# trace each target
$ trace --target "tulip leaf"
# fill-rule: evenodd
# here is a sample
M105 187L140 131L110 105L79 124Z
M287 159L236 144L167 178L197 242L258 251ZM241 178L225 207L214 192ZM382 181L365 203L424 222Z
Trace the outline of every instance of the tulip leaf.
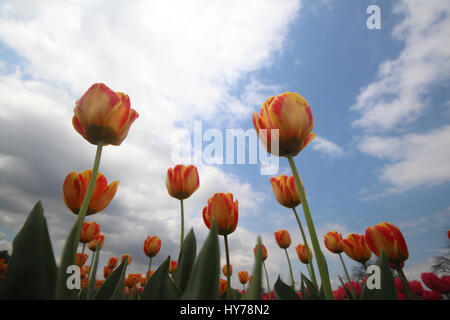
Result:
M118 285L121 278L122 274L124 274L127 267L126 258L121 263L105 280L101 287L97 289L96 293L94 295L93 300L110 300L113 295L114 291ZM122 291L123 289L123 281L122 283Z
M183 242L183 245L178 258L177 267L174 273L174 278L175 284L180 291L183 292L185 291L196 257L196 240L194 232L192 228L189 232Z
M219 287L220 265L220 250L217 229L215 219L213 219L208 237L205 241L192 269L188 283L181 299L202 299L206 300L217 299Z
M12 255L9 261L7 270L1 288L0 297L3 299L49 299L53 298L56 279L57 268L49 235L46 220L43 213L43 208L40 201L34 206L24 224L14 239L12 247Z
M135 284L133 292L133 296L134 300L139 300L141 299L141 295L136 285Z
M292 287L284 283L280 278L280 276L278 276L278 278L275 284L274 289L274 293L277 300L299 300L299 298L297 294Z
M396 289L392 272L390 266L389 260L383 250L382 250L380 255L376 263L380 270L380 289L373 288L372 290L367 287L367 282L370 282L370 274L364 286L361 297L362 300L398 300L398 297Z
M262 242L260 236L258 236L257 241L257 246L255 262L252 275L252 278L249 284L249 286L246 292L242 298L242 300L261 300L261 288L262 266Z
M238 290L231 288L231 300L241 300L242 298L242 294ZM220 296L219 300L227 300L227 292L225 289L225 292Z
M348 300L356 300L351 291L349 290L340 276L338 276L339 279L343 287L345 292L346 292L346 296L350 299Z
M316 300L320 300L320 294L315 285L305 276L301 273L301 277L305 284L307 289L307 293L311 299Z
M168 257L158 268L147 282L144 288L142 295L142 300L174 300L179 298L181 294L173 282L169 277L168 273L170 261L170 257Z
M128 263L128 258L124 258L122 262L124 264L124 268L122 268L121 272L113 292L111 298L109 299L114 300L119 300L123 299L124 286L125 280L126 271Z
M94 291L96 279L96 277L98 262L100 251L98 247L98 244L96 244L96 249L94 253L94 260L91 267L90 272L90 274L88 282L87 290L85 294L84 299L88 299L88 300L92 299L92 298Z

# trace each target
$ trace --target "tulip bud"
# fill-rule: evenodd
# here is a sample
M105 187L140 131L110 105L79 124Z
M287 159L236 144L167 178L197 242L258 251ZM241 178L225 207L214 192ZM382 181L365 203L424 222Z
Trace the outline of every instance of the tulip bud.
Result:
M123 254L121 258L121 262L122 261L126 258L128 259L127 261L127 265L129 265L132 261L132 257L128 254Z
M262 249L262 261L265 261L266 260L268 256L266 247L263 245L261 245ZM254 248L254 253L256 259L258 245L257 244Z
M100 225L95 222L83 222L83 224L80 237L80 242L83 243L88 243L98 237L100 233Z
M88 243L88 248L92 251L96 251L97 245L100 251L101 250L103 246L104 239L104 235L103 234L99 234L96 238Z
M160 250L161 246L161 241L159 237L155 236L148 236L144 243L144 247L143 248L144 252L147 256L151 258L157 255L157 254Z
M294 208L298 206L301 202L300 194L296 186L294 175L289 177L285 175L281 175L278 177L272 177L270 180L272 187L273 192L277 201L282 205L288 208ZM303 190L304 188L303 184L302 186Z
M84 265L88 258L88 255L87 254L83 254L83 258L81 260L81 253L77 253L75 257L75 264L81 267Z
M166 185L169 195L177 199L181 200L189 198L199 187L199 177L198 172L196 167L192 165L186 166L179 164L173 168L169 168L167 172L166 179Z
M108 261L108 267L112 269L113 269L117 266L118 260L118 258L116 257L110 257Z
M86 170L78 174L76 171L70 172L66 177L63 184L63 199L66 205L73 214L78 214L85 196L92 174L92 170ZM115 181L108 185L108 182L106 178L102 173L98 172L94 189L86 214L88 216L99 212L106 208L114 197L118 186L119 181Z
M307 264L312 261L313 254L312 253L310 248L308 247L311 259L312 260L309 260L306 252L306 248L305 245L301 244L299 244L296 248L297 254L299 258L302 263Z
M224 265L222 269L222 271L225 277L226 275L227 277L227 265ZM229 276L233 275L232 274L232 266L230 263L229 268L230 268L230 272Z
M249 280L249 275L247 271L241 271L239 272L238 273L238 277L241 284L244 284L248 282Z
M339 254L343 251L342 246L341 248L340 242L342 239L342 235L336 231L330 231L329 233L328 231L324 237L324 242L327 249L333 253Z
M140 279L140 283L139 283L141 287L145 287L145 285L147 280L148 279L143 277Z
M238 200L233 201L233 195L230 193L217 193L208 199L208 204L203 210L203 218L205 225L209 228L211 227L212 219L215 219L216 224L219 235L227 235L231 233L236 229L238 220Z
M260 111L260 115L255 111L253 115L253 123L256 131L260 138L260 140L268 152L276 156L285 156L290 155L295 156L316 136L312 132L314 125L312 113L308 102L301 96L297 93L286 92L275 97L268 98L262 106ZM271 129L278 129L279 151L277 155L276 150L272 150ZM268 130L266 132L260 131L264 129Z
M289 234L287 230L279 230L274 233L274 234L276 241L280 248L284 249L288 248L291 244L291 239Z
M172 274L174 273L177 267L177 262L172 260L171 259L169 266L169 273Z
M341 240L340 244L345 253L352 259L361 263L364 263L370 259L372 253L366 243L364 235L353 234L349 234L346 239Z
M221 297L225 292L227 288L227 281L223 279L220 279L219 288L218 296Z
M118 146L125 139L132 124L139 116L135 110L130 108L130 101L129 96L121 92L115 92L102 83L96 83L91 86L81 98L77 100L72 121L75 130L79 133L89 142L96 145L101 141L106 145L110 144Z
M395 226L388 222L384 222L366 229L365 238L368 246L376 256L380 255L382 250L384 251L391 264L395 266L401 266L403 262L407 260L409 256L407 245L400 230Z
M113 269L108 266L104 266L104 277L105 279L109 277L108 276L112 273Z

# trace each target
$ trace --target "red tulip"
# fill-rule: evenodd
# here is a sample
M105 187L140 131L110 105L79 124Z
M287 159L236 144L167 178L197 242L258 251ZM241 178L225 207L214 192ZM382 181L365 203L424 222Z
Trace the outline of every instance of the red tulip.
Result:
M342 239L342 235L336 231L330 231L325 234L324 238L324 242L327 249L333 253L339 254L339 253L343 252L340 242Z
M421 278L424 284L430 289L434 291L440 291L441 289L441 281L439 277L433 273L429 272L431 273L423 273L421 274Z
M421 296L423 300L443 300L443 297L441 293L437 291L432 291L424 290Z
M159 237L155 236L148 236L144 243L143 249L145 254L149 257L151 258L157 255L157 254L160 250L161 246L161 241Z
M208 205L204 207L203 212L203 219L205 224L209 229L211 226L213 217L215 220L219 236L220 235L227 235L231 233L236 229L238 220L238 200L233 201L233 195L230 193L215 193L212 197L208 199Z
M364 235L353 234L349 234L346 239L340 241L341 246L345 253L352 259L361 263L364 263L370 259L372 253L367 245L365 240Z
M288 231L286 230L279 230L274 233L274 234L276 241L280 248L284 249L288 248L291 244L291 239Z
M199 187L199 177L198 172L196 167L192 165L186 166L179 164L173 168L169 168L167 172L166 179L166 185L169 195L177 199L181 200L189 198Z

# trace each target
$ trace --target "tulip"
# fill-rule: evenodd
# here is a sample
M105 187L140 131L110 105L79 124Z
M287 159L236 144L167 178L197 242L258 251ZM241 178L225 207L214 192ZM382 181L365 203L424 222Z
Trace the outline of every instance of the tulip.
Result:
M189 198L199 187L199 177L198 172L196 167L192 165L186 166L179 164L174 167L167 170L166 181L166 185L169 195L175 198L180 200L181 216L181 224L180 247L180 251L184 240L184 209L183 200Z
M81 270L81 278L87 278L85 277L89 274L90 270L90 266L88 265L86 265L82 267Z
M98 289L103 285L104 281L105 280L96 280L95 284L95 288L93 289L97 290Z
M177 267L177 262L172 260L171 259L169 266L169 273L172 274L174 273Z
M227 269L227 265L224 265L222 269L222 271L224 275L225 276L229 276L227 275L231 276L232 274L232 265L229 265L229 269L230 271L228 275Z
M72 121L75 130L85 138L89 142L96 145L101 141L106 145L110 144L118 146L125 139L132 124L139 116L135 110L130 108L130 101L129 96L121 92L115 92L102 83L96 83L91 86L81 98L77 100Z
M159 237L155 236L148 236L144 243L144 245L143 249L145 254L150 258L152 258L157 255L161 247L161 241Z
M117 266L118 260L118 258L116 257L110 257L108 261L108 267L112 269L113 269Z
M96 251L97 246L98 247L100 251L102 249L104 240L104 236L103 234L99 234L96 238L88 243L88 248L92 251Z
M365 262L369 260L372 254L369 248L366 243L364 235L353 234L349 234L346 239L340 240L340 244L345 253L352 259L361 263L365 266Z
M266 260L268 256L266 247L263 245L261 245L262 251L262 261L265 261ZM258 248L257 244L254 248L254 253L256 259L257 251L257 246Z
M415 280L410 282L409 281L409 285L411 289L416 296L421 296L424 290L421 283L419 281Z
M249 280L249 273L246 271L242 271L238 272L238 277L241 284L245 285ZM245 290L245 287L244 288Z
M401 265L405 261L407 260L409 255L407 246L402 234L397 227L388 222L384 222L374 226L370 227L366 229L365 239L369 247L375 255L379 256L382 250L384 251L391 264L395 266Z
M288 248L291 244L291 239L288 231L286 230L279 230L274 233L274 236L276 240L276 241L280 248L284 249Z
M138 279L136 275L136 274L129 273L125 280L125 285L129 288L131 289L132 288L138 283Z
M450 292L450 276L444 276L440 278L441 282L441 288L440 293L448 295Z
M305 245L301 244L299 244L296 248L297 253L299 258L302 263L307 264L311 262L313 260L308 259L308 257L306 253L306 249ZM310 250L310 254L312 258L312 253Z
M340 242L342 239L342 235L336 231L328 231L324 237L324 242L327 249L333 253L339 254L343 252L343 250L340 244Z
M441 280L438 276L433 273L429 272L430 273L423 273L421 274L421 278L423 282L427 287L433 291L441 291Z
M286 92L275 97L268 98L262 106L260 111L260 115L255 111L253 115L253 124L260 139L267 151L277 156L297 155L316 135L312 132L314 125L312 113L309 105L305 99L297 93ZM271 129L278 129L279 150L272 150ZM264 129L268 131L259 131Z
M0 264L0 274L2 274L6 273L7 268L8 264L7 263L4 263Z
M81 267L84 265L88 257L88 255L86 254L77 253L75 257L75 264ZM82 259L80 258L83 257Z
M228 280L220 279L218 295L220 297L224 294L227 289L228 286L227 281Z
M277 201L282 205L288 208L294 208L298 206L301 202L300 195L295 183L295 179L293 175L289 177L283 174L278 177L273 177L269 180L272 186L272 190L274 194Z
M219 235L227 235L231 233L236 229L238 220L238 200L233 201L233 195L230 193L217 193L208 199L208 205L204 207L203 212L203 218L204 222L208 228L210 228L213 217L215 220Z
M84 244L88 243L95 239L99 236L100 232L100 225L95 222L83 222L82 230L81 231L80 242Z
M437 291L432 291L424 290L421 296L422 299L425 300L443 300L443 297L441 293Z
M109 277L108 276L113 272L113 269L108 266L104 266L104 277L105 279Z
M128 254L123 254L121 258L121 262L122 261L126 258L127 258L127 265L129 265L132 261L132 257Z
M355 281L350 281L352 282L347 282L345 285L347 289L355 295L358 300L361 295L362 291L362 288L359 282Z
M153 270L148 271L146 272L146 276L147 280L151 278L153 275L155 271Z
M140 280L140 283L139 283L141 287L144 287L147 281L147 278L142 277Z
M66 205L73 214L78 214L86 194L88 185L91 179L92 170L86 170L78 174L75 170L71 172L66 176L63 186L63 199ZM115 181L108 185L108 182L106 178L102 173L98 172L92 196L87 210L86 215L91 215L99 212L106 208L113 198L117 190L119 181Z
M333 294L334 300L345 300L347 296L345 290L343 286L340 286L338 289L333 291Z
M396 287L397 291L403 293L404 291L403 285L401 279L399 278L395 278L394 281L394 283Z

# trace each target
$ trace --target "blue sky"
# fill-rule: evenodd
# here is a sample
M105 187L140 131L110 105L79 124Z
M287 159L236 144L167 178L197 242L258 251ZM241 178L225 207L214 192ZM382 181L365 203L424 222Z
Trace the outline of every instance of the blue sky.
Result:
M173 131L182 128L192 131L193 121L203 121L203 129L252 128L251 116L269 96L288 91L299 92L311 105L318 138L295 158L306 189L313 218L321 240L325 232L335 230L344 233L363 233L368 226L387 220L400 227L408 244L410 255L405 273L415 280L421 272L429 271L432 257L442 253L450 223L450 152L450 97L448 86L450 77L449 6L438 1L285 1L282 6L278 1L238 3L205 3L198 1L189 6L179 3L174 11L162 3L137 2L118 9L118 4L102 8L102 2L70 1L70 5L0 1L0 93L4 98L0 105L1 144L0 159L0 245L7 249L35 200L42 199L57 257L61 249L66 232L73 221L60 197L62 180L69 171L90 168L94 149L71 128L72 109L77 98L94 82L103 82L115 90L129 94L133 106L140 114L127 139L119 148L105 148L100 169L111 181L120 180L118 195L104 213L92 216L106 234L104 259L129 251L135 259L131 271L142 272L146 262L140 247L148 234L160 234L163 244L156 266L168 254L176 256L179 231L178 203L167 195L164 184L166 168L173 165L170 155ZM232 192L240 203L239 227L230 238L234 271L251 270L256 235L260 234L269 251L268 267L273 284L278 273L288 280L287 264L273 237L273 231L288 228L293 239L290 255L296 270L307 271L299 264L294 247L301 240L292 213L275 202L268 176L260 176L259 165L199 165L201 187L186 203L186 226L194 228L200 243L207 233L200 212L213 192ZM380 5L382 30L368 30L366 8L372 4ZM343 273L335 256L326 254L335 287L337 275ZM286 159L280 159L280 173L290 173ZM356 264L346 259L349 266Z

